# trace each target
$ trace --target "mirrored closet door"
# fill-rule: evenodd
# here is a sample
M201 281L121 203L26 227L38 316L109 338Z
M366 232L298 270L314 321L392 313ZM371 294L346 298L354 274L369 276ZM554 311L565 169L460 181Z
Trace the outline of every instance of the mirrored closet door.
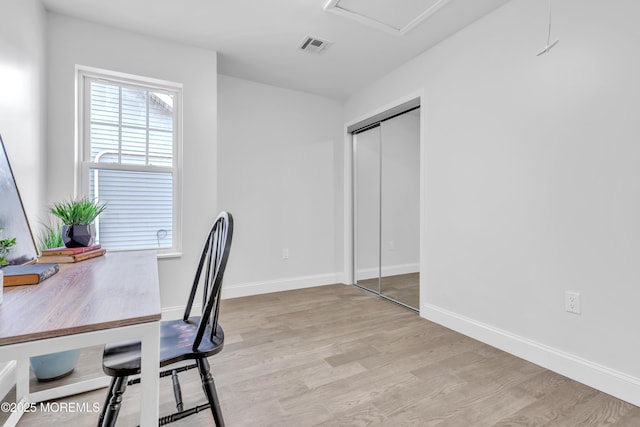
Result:
M419 107L412 110L375 123L354 132L354 268L356 285L415 310L419 309L419 203L420 150L419 145L420 124Z
M354 242L355 280L357 285L380 294L380 243L381 166L381 155L380 124L374 126L354 135L354 185L355 237Z

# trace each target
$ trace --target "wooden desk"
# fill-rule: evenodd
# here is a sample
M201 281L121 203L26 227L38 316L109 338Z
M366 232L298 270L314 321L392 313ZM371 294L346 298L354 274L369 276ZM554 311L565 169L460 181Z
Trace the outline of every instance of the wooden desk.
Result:
M156 255L154 251L109 253L104 256L74 264L60 264L60 272L38 285L10 287L4 288L4 301L0 306L0 361L17 360L16 386L17 402L37 402L94 389L108 384L108 379L103 377L85 384L66 386L33 394L29 394L29 357L70 349L126 340L141 340L142 345L141 426L157 425L158 410L159 322L161 315ZM13 413L5 425L15 426L23 413Z

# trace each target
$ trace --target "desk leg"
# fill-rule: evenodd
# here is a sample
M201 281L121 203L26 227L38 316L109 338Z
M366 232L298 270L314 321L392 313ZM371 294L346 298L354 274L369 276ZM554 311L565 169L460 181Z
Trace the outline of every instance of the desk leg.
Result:
M12 413L10 417L4 423L3 427L15 427L24 413L25 409L28 405L29 401L29 376L30 372L29 367L29 359L17 359L16 374L16 405L18 410Z
M158 426L159 410L159 330L159 322L154 322L149 324L142 338L141 359L140 419L140 427Z
M30 368L29 359L17 359L16 376L16 403L21 401L29 396L29 384Z

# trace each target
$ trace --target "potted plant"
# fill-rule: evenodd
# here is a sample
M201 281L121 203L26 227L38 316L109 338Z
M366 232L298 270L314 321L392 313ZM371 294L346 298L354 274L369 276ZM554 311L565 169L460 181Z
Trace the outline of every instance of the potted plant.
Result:
M62 224L54 220L52 222L51 218L47 223L41 222L42 230L38 237L38 245L41 251L48 249L58 248L64 246L64 242L62 236Z
M72 373L75 368L80 355L80 349L73 349L65 351L37 356L30 357L30 365L38 381L49 381L64 377ZM38 237L38 245L41 250L60 247L64 245L62 237L62 225L51 220L46 223L41 223L42 230Z
M61 220L63 224L61 234L65 247L84 247L94 245L96 234L94 220L106 209L106 204L87 198L73 200L60 202L55 204L50 208L50 212Z
M4 266L9 264L6 258L11 249L16 243L16 237L9 239L0 239L0 304L2 303L3 297L3 273L1 269ZM0 235L2 234L2 230L0 227Z
M9 239L0 239L0 267L8 265L7 256L12 247L16 244L16 238ZM0 236L2 232L2 230L0 227Z

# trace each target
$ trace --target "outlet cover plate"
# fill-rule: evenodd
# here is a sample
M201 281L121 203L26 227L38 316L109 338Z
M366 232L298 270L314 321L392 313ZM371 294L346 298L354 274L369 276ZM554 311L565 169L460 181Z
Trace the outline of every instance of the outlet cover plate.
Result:
M580 294L577 292L565 291L565 311L577 314L581 314L581 301Z

